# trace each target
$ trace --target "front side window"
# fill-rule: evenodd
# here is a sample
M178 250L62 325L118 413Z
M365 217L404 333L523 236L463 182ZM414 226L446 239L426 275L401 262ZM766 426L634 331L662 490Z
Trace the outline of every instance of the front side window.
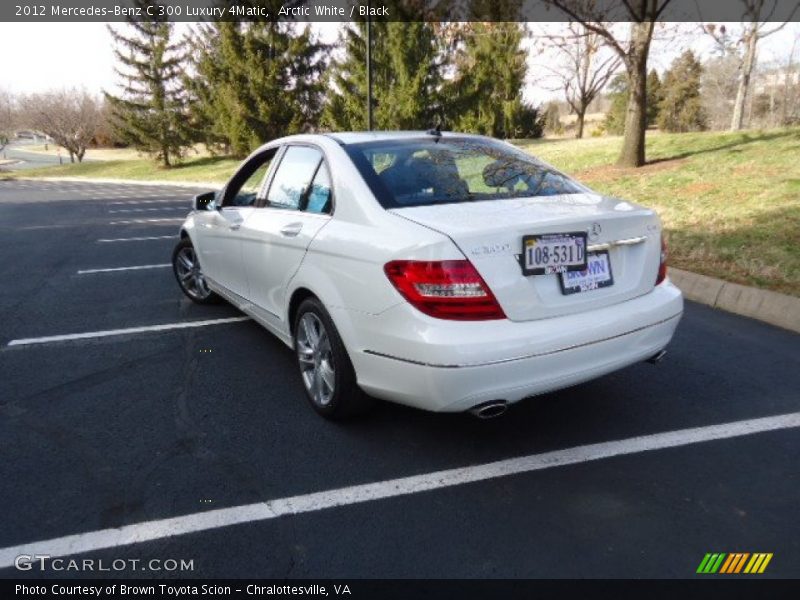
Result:
M252 206L256 203L257 197L276 152L275 148L260 156L254 157L237 175L236 180L232 181L230 187L226 192L223 206L230 206L245 207Z
M393 140L347 145L346 150L379 201L385 208L502 199L514 197L533 197L580 193L588 191L571 179L523 152L496 141L470 138L428 138Z
M273 178L267 196L267 206L277 208L293 210L302 210L308 190L322 160L322 153L314 148L303 146L289 146L284 154Z

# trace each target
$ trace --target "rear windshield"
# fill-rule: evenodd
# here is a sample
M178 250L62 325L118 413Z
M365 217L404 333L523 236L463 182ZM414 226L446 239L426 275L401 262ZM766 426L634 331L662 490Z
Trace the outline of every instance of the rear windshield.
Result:
M455 138L429 136L425 138L381 141L346 145L346 150L380 203L386 208L394 208L449 203L581 193L589 190L525 153L506 144L487 139Z

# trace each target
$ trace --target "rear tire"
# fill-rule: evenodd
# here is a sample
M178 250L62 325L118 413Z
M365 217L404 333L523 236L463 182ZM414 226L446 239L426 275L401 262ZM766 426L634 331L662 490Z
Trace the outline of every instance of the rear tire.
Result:
M186 237L181 239L174 249L172 256L173 271L180 287L184 294L194 302L200 304L218 304L222 299L209 288L202 271L197 256L190 239Z
M327 419L338 420L362 414L369 410L373 403L372 399L360 389L357 384L355 372L345 347L328 312L317 298L311 297L301 303L296 314L294 324L294 346L301 377L307 398L315 411Z

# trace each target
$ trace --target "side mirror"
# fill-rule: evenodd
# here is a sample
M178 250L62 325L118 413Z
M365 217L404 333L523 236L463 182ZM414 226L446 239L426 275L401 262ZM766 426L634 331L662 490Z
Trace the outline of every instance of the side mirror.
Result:
M208 192L202 193L194 196L192 203L193 209L198 211L213 210L217 194L213 190Z

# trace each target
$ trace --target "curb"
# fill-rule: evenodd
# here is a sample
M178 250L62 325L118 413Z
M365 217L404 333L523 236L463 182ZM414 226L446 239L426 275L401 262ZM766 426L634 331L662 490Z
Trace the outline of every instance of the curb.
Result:
M29 177L21 176L12 178L18 181L38 181L96 183L147 186L164 186L183 187L213 189L220 189L223 184L210 182L175 181L153 180L139 180L99 178L63 177Z
M683 293L686 299L743 316L756 319L800 334L800 298L767 290L741 285L671 267L669 267L669 278Z

